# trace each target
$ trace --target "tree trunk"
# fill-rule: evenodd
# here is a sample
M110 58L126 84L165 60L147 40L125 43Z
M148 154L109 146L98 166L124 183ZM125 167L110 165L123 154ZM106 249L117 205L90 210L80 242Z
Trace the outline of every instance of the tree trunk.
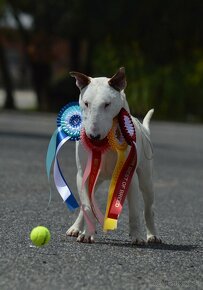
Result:
M13 109L15 108L14 103L13 92L13 88L12 81L8 65L4 49L3 45L0 42L0 67L2 75L3 83L5 87L6 95L6 99L4 107L7 109Z
M24 27L19 17L18 9L16 8L15 3L16 2L10 1L10 2L12 6L12 13L17 23L18 27L21 37L23 45L24 56L25 56L24 62L26 62L26 60L29 65L31 70L33 89L34 88L37 97L38 105L38 109L41 111L48 111L50 110L49 101L49 84L51 77L51 69L50 64L45 61L44 59L40 59L39 54L37 60L32 59L32 56L30 56L27 49L30 42L29 34L28 33ZM40 53L37 49L37 53L40 54Z

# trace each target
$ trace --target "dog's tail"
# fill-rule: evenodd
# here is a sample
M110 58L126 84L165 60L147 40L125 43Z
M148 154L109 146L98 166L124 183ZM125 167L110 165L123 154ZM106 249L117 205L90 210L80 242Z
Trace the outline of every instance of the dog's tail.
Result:
M150 120L154 112L154 109L151 109L146 115L143 121L143 125L149 134L150 134L150 127L149 129Z

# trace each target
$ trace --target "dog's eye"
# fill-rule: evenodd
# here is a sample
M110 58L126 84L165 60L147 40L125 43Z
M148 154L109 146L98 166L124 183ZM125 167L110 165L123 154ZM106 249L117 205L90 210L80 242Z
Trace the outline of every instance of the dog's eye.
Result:
M87 108L89 104L87 103L89 102L84 102L84 103Z
M105 108L109 107L111 103L105 103L105 107L104 105Z

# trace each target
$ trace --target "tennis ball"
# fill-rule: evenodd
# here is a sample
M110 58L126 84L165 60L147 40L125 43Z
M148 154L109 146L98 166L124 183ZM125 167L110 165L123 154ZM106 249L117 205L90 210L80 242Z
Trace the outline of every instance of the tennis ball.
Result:
M34 228L33 228L30 234L30 238L32 242L34 245L39 247L44 245L48 243L50 241L51 235L49 231L46 227L42 226L38 226Z

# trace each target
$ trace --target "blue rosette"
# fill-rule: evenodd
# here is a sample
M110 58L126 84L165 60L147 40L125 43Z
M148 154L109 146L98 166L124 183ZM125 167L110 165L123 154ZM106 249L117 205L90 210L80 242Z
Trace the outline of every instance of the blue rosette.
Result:
M63 107L60 111L57 117L57 128L53 134L50 141L48 148L46 160L46 167L48 179L49 181L50 175L51 167L54 160L54 179L55 185L59 193L64 201L67 205L70 210L73 210L79 206L65 179L60 168L59 162L57 157L60 149L68 140L73 141L77 141L80 139L80 135L82 120L81 110L78 102L72 102Z
M82 120L81 110L78 102L73 102L69 104L68 104L62 108L57 117L57 124L58 128L61 128L62 130L66 135L70 137L69 141L77 141L80 139L80 135Z

